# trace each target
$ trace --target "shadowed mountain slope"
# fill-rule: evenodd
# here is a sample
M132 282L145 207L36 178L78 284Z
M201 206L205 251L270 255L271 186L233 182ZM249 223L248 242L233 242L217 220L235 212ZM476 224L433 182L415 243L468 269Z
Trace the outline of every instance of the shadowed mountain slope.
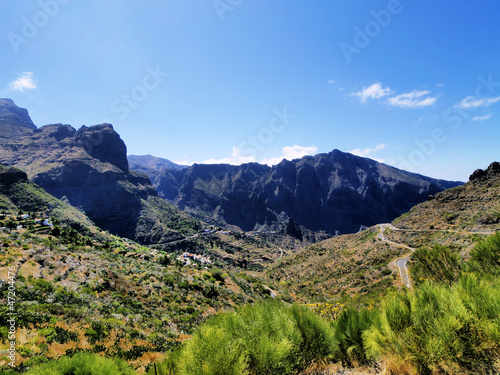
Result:
M370 226L377 223L390 221L407 211L416 204L426 200L429 196L445 189L457 186L462 183L435 179L408 172L365 158L335 150L329 153L305 157L291 161L285 160L273 167L252 163L239 166L227 165L203 165L197 164L181 170L166 170L153 176L153 183L160 196L188 212L200 214L209 219L239 227L244 230L277 230L287 225L291 219L299 225L314 231L322 230L332 234L357 232L362 226Z
M0 123L2 133L9 140L0 149L0 163L18 168L26 172L29 178L55 197L59 198L84 211L98 226L115 234L145 243L163 242L180 238L185 234L192 233L199 226L198 222L158 197L147 176L134 171L129 171L126 153L126 146L110 124L103 124L89 127L83 126L77 130L69 125L56 124L34 129L25 125L27 120L14 117L11 113L28 113L16 108L10 100L0 100L0 118L11 119L4 123ZM9 132L16 128L23 129L23 132ZM179 221L186 225L179 226ZM173 225L178 228L172 230Z

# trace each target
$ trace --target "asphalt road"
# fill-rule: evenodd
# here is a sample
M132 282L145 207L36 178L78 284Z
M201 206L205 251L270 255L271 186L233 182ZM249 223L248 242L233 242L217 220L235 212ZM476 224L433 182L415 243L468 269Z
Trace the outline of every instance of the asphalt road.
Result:
M396 260L395 264L399 271L400 277L403 283L407 288L411 288L411 280L408 271L407 267L407 263L410 259L410 255ZM376 237L383 241L396 246L403 247L411 251L412 253L415 249L403 244L401 244L388 240L384 235L385 230L389 228L393 230L399 230L390 224L379 224L381 231Z
M396 267L398 267L400 272L400 276L403 282L406 287L411 288L411 283L408 271L406 265L409 260L410 256L400 259L399 258L396 262L395 261Z

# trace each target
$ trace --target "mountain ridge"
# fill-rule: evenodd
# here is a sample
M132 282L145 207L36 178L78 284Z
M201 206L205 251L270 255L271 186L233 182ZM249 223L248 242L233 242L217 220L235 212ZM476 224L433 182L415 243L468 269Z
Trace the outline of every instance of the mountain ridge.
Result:
M7 143L12 136L13 135L19 136L31 132L37 128L30 118L27 110L19 107L10 99L0 99L0 145Z
M8 143L3 144L0 150L0 163L20 169L27 173L28 178L36 183L52 195L84 211L96 225L115 234L148 244L182 238L182 234L168 226L180 220L186 223L185 233L195 233L194 228L200 226L198 222L161 199L151 184L148 176L129 170L125 144L111 124L103 124L76 129L69 125L51 124L36 128L26 127L22 121L9 115L16 112L27 114L10 101L0 99L0 118L10 118L10 123L0 123L0 127L8 137ZM27 128L22 132L7 133L12 127Z
M414 205L426 200L428 196L448 188L461 185L463 183L436 179L397 169L388 165L337 150L331 152L291 160L285 160L272 167L256 163L249 163L240 165L218 164L196 164L180 170L168 169L150 174L153 185L161 197L188 212L200 214L206 219L237 226L244 230L277 230L287 225L290 219L311 230L324 230L332 234L356 232L360 227L390 221L408 210ZM332 225L323 223L328 220Z

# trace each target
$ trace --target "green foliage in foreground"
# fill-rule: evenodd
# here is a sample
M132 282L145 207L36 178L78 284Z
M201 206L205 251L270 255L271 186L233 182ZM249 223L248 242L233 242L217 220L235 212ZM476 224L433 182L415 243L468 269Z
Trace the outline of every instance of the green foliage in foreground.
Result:
M136 373L128 367L126 362L116 359L110 359L99 356L95 354L87 353L77 353L73 357L65 356L58 360L52 361L34 368L26 373L28 375L135 375Z
M377 315L377 311L370 311L366 309L359 310L352 308L348 308L341 313L334 326L335 343L334 350L334 357L337 361L341 361L345 364L351 366L366 363L367 359L365 352L365 346L363 340L363 332L369 329L374 319Z
M463 276L452 288L441 284L425 283L413 292L401 293L385 299L380 316L369 329L362 333L367 357L372 359L385 358L394 358L401 362L405 362L414 366L420 374L450 373L455 374L481 374L494 373L500 369L496 368L500 362L500 281L490 282L479 279L477 275L469 274Z
M341 313L335 322L331 323L314 314L309 307L296 305L288 306L281 301L269 300L215 316L197 330L193 338L170 354L165 361L157 365L158 375L174 374L181 375L294 374L313 363L327 360L340 361L350 366L385 359L389 372L398 373L397 364L404 364L409 373L428 374L500 374L500 269L500 233L477 244L471 253L471 261L465 266L460 265L460 276L441 274L445 278L424 282L413 291L396 293L385 298L378 310L348 308ZM85 353L49 362L32 370L27 374L72 374L76 375L109 374L134 374L123 362L104 358ZM447 262L453 253L428 255ZM154 368L147 374L154 374Z
M413 281L415 285L419 285L426 280L451 285L458 280L464 267L462 258L458 252L446 246L440 245L436 245L431 248L422 247L416 250L412 256L412 261L411 272Z
M500 232L499 232L476 244L470 255L471 259L469 262L469 266L472 271L482 274L486 274L496 276L500 276Z
M321 360L330 355L333 343L332 330L328 322L312 313L309 308L296 305L288 307L280 301L269 300L264 303L249 305L232 312L220 314L198 329L192 340L188 341L181 351L174 354L179 359L168 366L159 366L159 374L168 374L170 370L177 370L179 374L216 374L220 375L249 374L291 374L314 361Z

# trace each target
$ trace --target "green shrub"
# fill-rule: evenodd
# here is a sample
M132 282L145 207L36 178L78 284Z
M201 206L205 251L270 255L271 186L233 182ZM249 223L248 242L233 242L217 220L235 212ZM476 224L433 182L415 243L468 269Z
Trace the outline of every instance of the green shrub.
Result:
M170 352L167 357L163 362L154 364L147 373L147 375L166 375L179 374L179 364L183 348L182 346L178 346Z
M419 374L449 373L453 374L494 373L495 363L500 363L500 281L492 283L481 280L475 274L466 274L452 288L442 284L425 283L413 292L387 297L383 304L380 316L363 335L367 356L372 359L379 359L383 357L397 358L401 361L413 365Z
M227 274L223 274L221 270L215 269L217 270L212 271L212 276L215 280L220 282L224 282L226 277L227 277Z
M211 325L205 325L200 328L192 339L186 345L178 366L181 374L225 375L242 374L247 374L246 368L247 364L247 356L241 340L235 340L231 333L222 328Z
M463 266L463 261L461 257L457 252L446 246L436 245L431 248L420 248L416 250L412 256L411 272L415 285L420 285L424 280L429 280L450 285L457 281L462 272Z
M65 355L60 359L49 362L33 368L26 373L28 375L133 375L136 373L129 368L127 364L121 360L105 358L91 353L78 353L71 357Z
M44 279L37 279L33 281L33 285L35 290L39 290L45 293L49 293L53 291L54 289L53 285L48 281Z
M376 312L370 311L365 308L358 310L352 307L343 310L334 324L334 355L336 359L349 366L367 363L367 358L365 354L365 348L363 340L363 332L369 328L376 316Z
M304 368L313 362L318 360L322 360L331 356L333 349L333 331L329 322L313 313L309 307L294 305L292 307L292 313L302 337L302 341L299 350L301 363L299 367Z
M482 274L486 274L500 276L500 231L484 240L477 243L474 247L470 254L471 258L468 264L470 269L475 272Z
M325 359L331 354L333 333L328 322L312 313L309 308L297 306L287 307L280 301L269 300L265 302L253 305L247 305L233 312L220 314L214 317L198 329L192 340L188 341L178 355L178 360L171 360L168 369L179 368L179 374L187 375L196 374L245 374L249 373L257 375L291 374L308 365L312 361ZM158 368L165 368L164 363Z

